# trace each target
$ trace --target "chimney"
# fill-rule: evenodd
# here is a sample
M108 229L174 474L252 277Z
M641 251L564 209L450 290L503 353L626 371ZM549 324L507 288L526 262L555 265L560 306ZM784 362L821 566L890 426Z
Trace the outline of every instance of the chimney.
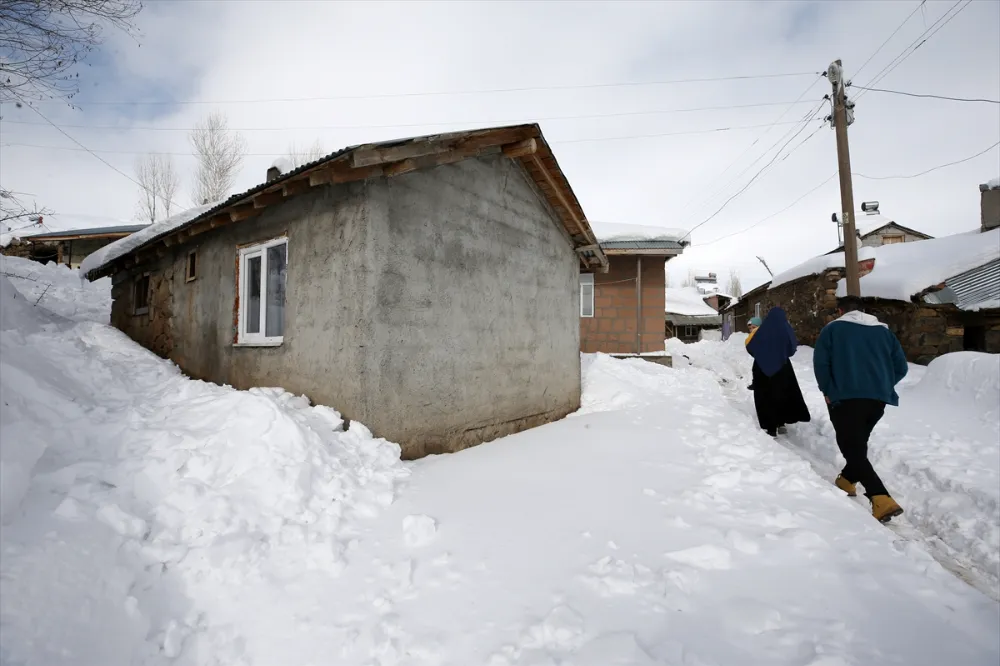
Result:
M984 232L1000 227L1000 181L996 180L989 183L980 185L979 188L981 192L981 231Z
M281 170L276 166L270 166L267 171L266 180L269 181L273 180L281 176Z

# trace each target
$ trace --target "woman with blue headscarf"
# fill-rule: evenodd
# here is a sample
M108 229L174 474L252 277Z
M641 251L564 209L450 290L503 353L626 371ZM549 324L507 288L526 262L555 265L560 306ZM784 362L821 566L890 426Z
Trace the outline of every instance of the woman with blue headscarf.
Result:
M764 320L756 326L746 341L746 349L754 359L752 370L754 399L759 426L771 436L777 436L779 427L800 422L807 422L811 419L790 360L797 350L797 339L784 310L778 306L770 310Z

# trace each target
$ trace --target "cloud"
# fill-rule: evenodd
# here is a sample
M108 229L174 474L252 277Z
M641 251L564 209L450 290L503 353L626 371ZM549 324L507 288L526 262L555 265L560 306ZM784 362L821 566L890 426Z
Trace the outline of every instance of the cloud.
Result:
M80 70L85 84L78 111L51 103L38 108L85 146L110 152L100 156L130 175L137 152L173 152L188 187L195 166L184 130L213 109L226 110L232 126L245 128L250 150L237 190L260 183L269 164L293 142L302 147L319 138L330 151L353 143L537 118L591 219L690 228L707 219L771 157L751 163L796 125L779 124L768 130L708 130L797 120L820 103L830 86L816 74L839 56L850 77L917 5L903 2L437 3L149 2L141 18L141 47L128 37L114 36L91 67ZM724 274L736 267L748 288L768 277L756 254L778 271L835 246L837 235L829 215L841 207L836 177L786 212L745 233L711 243L779 211L836 172L833 130L811 124L789 147L819 131L693 234L694 246L668 266L677 281L691 268ZM867 93L859 100L851 132L852 170L869 175L909 174L971 155L1000 139L999 107ZM3 107L0 130L0 172L5 186L32 194L39 203L60 212L130 219L137 187L86 152L16 147L6 143L76 147L52 127L16 123L42 121L29 110ZM1000 98L999 4L974 2L883 80L881 87L918 92ZM935 236L970 229L978 225L978 184L998 175L998 150L975 160L913 180L855 180L856 203L877 198L885 215ZM927 2L854 80L865 83L954 4ZM695 83L565 89L577 85L719 77L812 71L814 75ZM414 95L410 93L542 87L538 90L451 95ZM781 103L777 105L683 112L679 110Z

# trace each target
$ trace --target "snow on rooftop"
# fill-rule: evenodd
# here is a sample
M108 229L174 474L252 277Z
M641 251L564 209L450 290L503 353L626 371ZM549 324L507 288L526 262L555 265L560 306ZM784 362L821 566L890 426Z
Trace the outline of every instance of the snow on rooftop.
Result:
M697 287L687 287L671 288L667 287L666 292L665 313L690 316L715 316L719 313L705 302L704 298L711 295L701 292Z
M157 222L144 229L118 240L99 249L86 257L80 266L80 274L85 276L93 270L98 269L139 247L148 241L183 226L203 213L216 206L220 202L212 202L183 211L162 221Z
M772 289L795 280L822 273L829 269L846 267L844 251L831 254L821 255L808 260L774 276L770 285ZM858 261L869 259L875 257L874 248L868 247L863 247L858 250Z
M894 221L880 214L870 214L860 211L855 214L855 224L857 233L861 236L865 236L887 225L895 223Z
M685 238L689 232L682 229L630 224L625 224L591 221L590 224L599 242L624 241L679 241Z
M989 181L986 184L989 189L1000 189L1000 176Z
M861 297L905 301L910 301L911 297L954 276L1000 258L1000 228L984 233L974 231L937 238L906 243L892 244L874 248L875 265L871 272L860 279ZM846 296L845 279L838 283L837 296Z

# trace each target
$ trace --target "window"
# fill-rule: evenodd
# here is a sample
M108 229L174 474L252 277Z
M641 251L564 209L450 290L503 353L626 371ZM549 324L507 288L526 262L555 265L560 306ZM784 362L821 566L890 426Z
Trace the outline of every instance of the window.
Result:
M195 250L189 253L187 260L186 275L186 283L195 280L197 276L197 254Z
M762 317L761 316L761 305L759 302L754 305L754 316L758 318Z
M280 345L283 340L287 259L287 238L281 238L240 249L239 258L240 291L239 296L239 324L237 344L256 345Z
M150 282L148 273L136 278L133 284L133 314L140 315L148 313L149 309L149 286Z
M590 318L594 317L594 274L582 274L580 277L580 316L583 318Z
M904 235L886 235L882 237L882 244L887 244L904 243Z
M697 333L696 327L687 324L684 328L684 336L688 338L695 337Z

